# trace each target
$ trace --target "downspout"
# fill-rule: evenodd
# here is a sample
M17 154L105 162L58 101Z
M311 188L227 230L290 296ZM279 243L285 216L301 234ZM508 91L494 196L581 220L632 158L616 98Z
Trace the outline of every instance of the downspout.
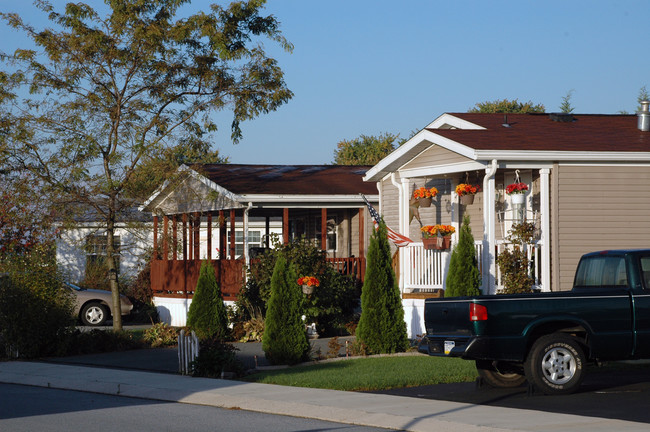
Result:
M390 177L391 182L398 190L398 214L399 218L398 222L399 232L403 234L405 233L402 229L402 222L403 195L404 195L403 191L402 184L396 181L396 174L393 172ZM404 269L406 268L405 264L406 254L401 254L398 247L399 269L399 276L398 283L401 294L404 292L405 286L404 280L405 276Z
M485 176L483 181L484 201L484 210L483 215L484 221L484 232L482 256L482 270L483 292L485 295L493 293L495 285L496 265L494 251L496 242L495 227L495 183L494 176L498 167L498 163L496 159L492 159L491 164L485 170Z

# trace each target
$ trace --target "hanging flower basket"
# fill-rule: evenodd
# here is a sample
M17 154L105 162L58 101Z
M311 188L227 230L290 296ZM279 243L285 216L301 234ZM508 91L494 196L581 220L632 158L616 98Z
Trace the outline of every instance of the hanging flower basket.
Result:
M437 249L442 250L447 250L450 248L451 244L451 235L445 235L447 236L438 237L437 240Z
M426 237L422 239L424 248L426 250L433 250L438 248L437 245L437 237L430 237L426 238Z
M449 249L451 242L451 236L455 231L454 226L438 224L436 225L427 225L421 228L423 235L422 241L425 249L429 250L436 249L444 250Z
M319 286L320 284L319 280L315 277L311 276L305 276L297 279L297 284L302 286L302 292L307 295L313 294L314 288Z
M526 183L519 182L515 181L517 182L510 184L506 187L506 194L510 195L512 205L520 205L524 203L525 199L525 195L529 188ZM517 179L518 181L518 174Z
M417 189L413 192L413 198L418 199L419 205L421 207L430 207L432 202L432 198L433 198L437 195L438 191L435 187L429 188L422 187Z
M523 194L512 194L511 196L510 194L511 202L514 205L521 205L524 203L525 199L525 195Z
M478 185L474 186L469 184L462 183L457 186L455 192L459 197L461 205L469 205L473 204L474 200L474 196L480 189Z

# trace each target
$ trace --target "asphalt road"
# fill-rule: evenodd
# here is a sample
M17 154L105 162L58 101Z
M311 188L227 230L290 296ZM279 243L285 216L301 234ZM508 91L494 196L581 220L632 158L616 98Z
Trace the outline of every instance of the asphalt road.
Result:
M493 406L534 410L555 413L569 414L650 423L650 364L644 363L632 366L625 366L624 370L598 369L590 369L579 391L575 394L559 396L547 396L539 394L528 395L528 388L524 386L513 389L497 389L486 386L477 389L476 383L466 383L444 384L382 391L373 393L408 396L420 398L451 401Z

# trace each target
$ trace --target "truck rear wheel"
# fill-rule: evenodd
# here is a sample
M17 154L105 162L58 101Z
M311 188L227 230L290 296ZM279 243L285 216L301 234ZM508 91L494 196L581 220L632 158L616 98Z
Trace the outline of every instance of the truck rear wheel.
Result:
M479 375L485 383L493 387L500 388L511 388L519 386L526 382L526 378L520 365L504 362L485 360L476 360L476 367Z
M581 344L574 338L569 335L561 333L556 333L549 335L543 336L534 343L524 365L526 377L534 386L545 394L551 395L558 394L568 394L576 391L584 378L585 356Z

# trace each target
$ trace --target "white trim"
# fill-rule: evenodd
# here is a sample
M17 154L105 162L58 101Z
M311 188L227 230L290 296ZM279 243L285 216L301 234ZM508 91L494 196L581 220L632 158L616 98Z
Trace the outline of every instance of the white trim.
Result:
M428 125L427 124L426 128L433 128L438 129L445 125L448 125L458 129L481 130L485 130L486 128L476 124L447 113L444 113Z
M401 177L406 178L422 177L436 175L479 170L485 169L487 163L477 162L464 162L455 164L441 165L432 167L416 168L400 170Z
M494 254L494 247L496 243L496 213L495 175L499 166L498 162L495 158L485 169L485 176L483 180L483 199L484 233L482 254L483 264L483 273L482 277L483 283L483 294L494 294L496 287L496 262Z
M551 276L550 261L550 241L551 237L550 232L550 169L544 168L539 170L540 180L540 198L541 238L542 248L541 267L542 291L549 292L551 283L550 276Z

